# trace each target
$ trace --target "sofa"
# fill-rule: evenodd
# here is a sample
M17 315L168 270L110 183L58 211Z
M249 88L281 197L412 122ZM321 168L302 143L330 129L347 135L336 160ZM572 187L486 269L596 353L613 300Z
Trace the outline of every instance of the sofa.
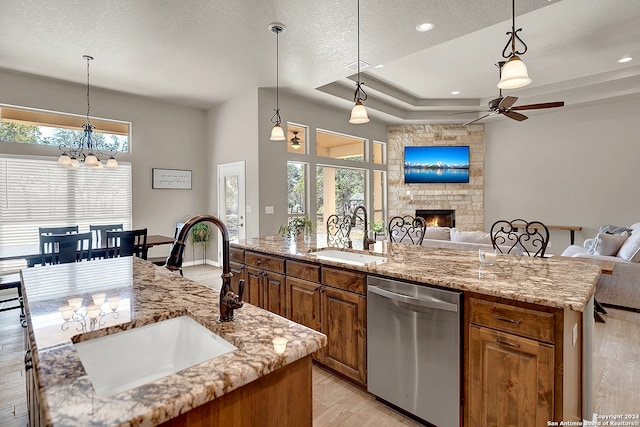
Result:
M627 227L617 227L610 225L602 226L594 238L585 240L584 245L571 245L565 249L561 255L569 257L592 258L615 261L615 265L612 274L602 274L597 282L595 295L597 300L602 304L640 311L640 222Z

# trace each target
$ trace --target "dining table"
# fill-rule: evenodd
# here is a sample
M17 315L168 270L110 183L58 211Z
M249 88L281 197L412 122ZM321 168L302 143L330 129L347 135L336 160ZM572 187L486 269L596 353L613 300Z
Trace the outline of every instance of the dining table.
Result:
M41 263L42 259L39 242L20 245L0 246L0 261L25 259L28 267ZM147 247L150 248L157 246L173 244L175 239L172 237L161 235L147 235ZM106 248L107 244L106 240L94 240L92 243L92 256L98 258L104 257L106 253Z

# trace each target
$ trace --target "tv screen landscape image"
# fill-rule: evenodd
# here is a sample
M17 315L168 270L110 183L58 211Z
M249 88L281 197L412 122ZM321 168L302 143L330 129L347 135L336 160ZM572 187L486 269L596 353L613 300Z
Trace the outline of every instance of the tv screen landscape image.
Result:
M469 146L407 146L404 150L404 177L405 183L469 183Z

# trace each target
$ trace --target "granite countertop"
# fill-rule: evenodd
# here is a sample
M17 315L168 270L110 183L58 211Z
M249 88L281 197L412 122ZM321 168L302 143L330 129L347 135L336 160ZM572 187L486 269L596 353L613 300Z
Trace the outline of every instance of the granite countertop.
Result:
M247 303L235 312L235 321L223 323L218 321L218 292L138 258L127 257L31 268L22 271L34 370L39 385L38 392L45 425L62 426L150 426L169 420L197 406L238 388L316 351L326 344L326 336L310 329ZM135 388L104 398L97 396L72 343L104 333L104 328L123 330L185 314L239 348L234 351ZM70 297L82 297L84 307L92 303L92 294L107 294L102 309L106 314L93 331L83 333L77 330L78 323L64 324L59 308L66 305ZM281 355L275 352L272 340L277 335L288 339L286 350Z
M456 250L382 242L383 248L378 252L365 252L374 255L386 256L387 261L381 264L364 266L346 265L332 261L319 259L308 253L322 249L312 242L291 241L280 237L260 237L235 243L231 246L334 266L344 267L369 273L421 283L428 284L546 306L582 312L595 292L595 285L600 275L599 267L586 263L563 259L547 258L539 258L498 254L496 266L480 267L477 251Z

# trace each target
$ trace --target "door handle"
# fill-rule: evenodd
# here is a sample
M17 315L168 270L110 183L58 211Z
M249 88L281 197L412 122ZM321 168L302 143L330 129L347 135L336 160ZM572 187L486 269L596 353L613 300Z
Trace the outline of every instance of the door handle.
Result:
M457 304L442 301L435 298L425 299L411 297L386 290L376 286L370 285L368 287L368 291L381 296L392 300L424 307L449 311L457 312L458 308Z

